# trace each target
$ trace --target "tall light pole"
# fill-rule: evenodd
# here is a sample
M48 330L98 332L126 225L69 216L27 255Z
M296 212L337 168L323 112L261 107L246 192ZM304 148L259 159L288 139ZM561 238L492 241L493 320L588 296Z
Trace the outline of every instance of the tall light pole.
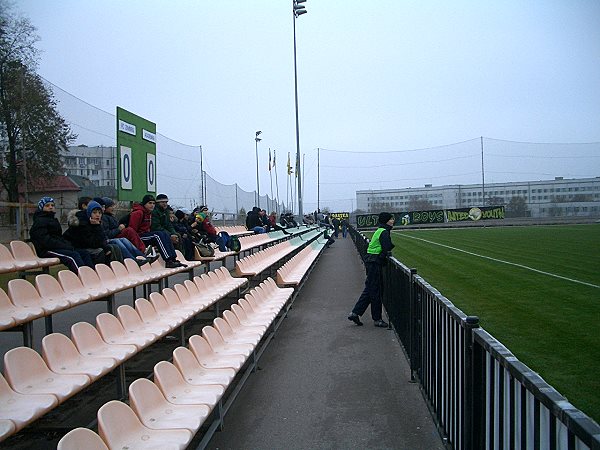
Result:
M260 209L260 199L259 180L259 167L258 148L258 144L261 140L258 136L263 132L261 131L256 131L255 136L256 159L256 180L257 190L256 207L257 205Z
M307 13L305 6L300 4L306 2L306 0L293 0L293 37L294 59L294 69L295 91L295 108L296 130L296 144L297 150L296 157L297 165L296 170L299 170L300 160L299 128L298 109L298 94L297 71L296 40L296 19L301 15ZM297 186L298 198L298 204L299 220L302 221L303 217L303 204L302 200L301 177L299 173L297 173L298 187Z

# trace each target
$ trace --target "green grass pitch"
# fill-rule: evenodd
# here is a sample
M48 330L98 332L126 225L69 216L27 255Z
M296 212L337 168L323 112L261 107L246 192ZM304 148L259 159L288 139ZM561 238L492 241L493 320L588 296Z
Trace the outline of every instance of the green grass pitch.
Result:
M600 423L600 224L587 225L467 228L459 229L394 230L392 235L395 245L394 256L409 267L416 268L419 274L468 315L478 315L482 326L533 370L537 372L572 403Z

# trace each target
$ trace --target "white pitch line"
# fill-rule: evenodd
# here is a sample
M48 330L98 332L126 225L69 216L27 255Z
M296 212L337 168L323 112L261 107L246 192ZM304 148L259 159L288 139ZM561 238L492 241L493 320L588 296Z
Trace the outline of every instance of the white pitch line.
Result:
M527 266L520 264L502 260L479 254L468 251L458 248L416 237L407 235L407 234L396 231L392 232L399 236L408 238L418 240L443 247L460 252L485 259L505 264L514 266L541 274L557 278L591 287L600 289L600 286L590 283L543 271Z

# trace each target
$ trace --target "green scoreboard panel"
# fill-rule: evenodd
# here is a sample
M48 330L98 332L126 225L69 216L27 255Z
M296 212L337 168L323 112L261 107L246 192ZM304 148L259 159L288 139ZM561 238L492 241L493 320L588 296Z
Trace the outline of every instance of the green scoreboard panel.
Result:
M125 201L141 201L145 194L156 194L156 124L121 108L117 106L117 186L118 200Z

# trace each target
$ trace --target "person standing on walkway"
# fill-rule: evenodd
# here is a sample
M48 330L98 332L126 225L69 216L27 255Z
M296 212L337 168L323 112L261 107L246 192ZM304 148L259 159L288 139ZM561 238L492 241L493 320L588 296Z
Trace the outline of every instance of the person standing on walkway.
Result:
M391 238L390 232L393 227L395 219L393 215L386 212L381 212L378 218L379 226L373 235L369 244L364 260L367 274L364 289L347 319L362 327L363 323L360 320L370 303L371 307L371 314L375 327L388 327L388 325L382 318L382 302L381 298L382 282L382 268L385 264L389 253L394 247Z

